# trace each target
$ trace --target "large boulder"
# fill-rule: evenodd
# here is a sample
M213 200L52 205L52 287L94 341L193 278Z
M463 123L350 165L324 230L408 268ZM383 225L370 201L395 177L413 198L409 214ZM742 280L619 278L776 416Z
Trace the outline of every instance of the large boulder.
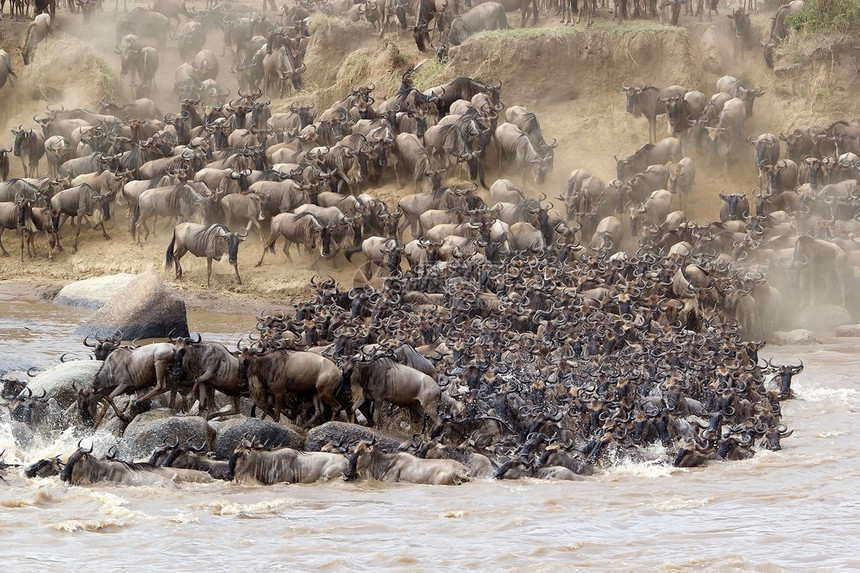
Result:
M104 338L121 332L124 339L166 338L172 336L189 336L185 304L181 297L169 287L152 271L140 275L130 282L76 330L76 334L95 336Z
M239 443L244 439L254 440L270 448L284 447L301 448L304 440L302 435L297 431L267 420L263 420L241 416L237 416L220 422L210 422L216 433L212 450L216 457L223 459L229 458Z
M55 304L92 309L99 309L132 281L137 275L123 273L87 279L68 284L60 290L54 300Z
M370 441L376 440L378 447L384 451L396 451L402 440L365 426L341 422L328 422L309 430L304 449L308 451L319 451L326 443L331 442L347 445L353 445L363 440Z
M46 371L39 374L28 383L27 387L36 396L44 396L56 399L57 403L64 409L76 402L78 391L91 387L96 376L103 363L102 361L88 360L77 360L58 364Z
M836 337L860 337L860 324L852 324L848 325L838 326L835 333Z
M195 446L204 445L209 446L212 442L211 430L207 422L204 418L196 416L177 416L169 409L159 409L143 413L135 417L125 430L123 437L118 446L118 453L122 459L137 459L149 457L155 449L163 444L165 440L172 442L177 439L182 443L189 441Z
M796 329L788 332L774 331L769 338L769 342L775 345L805 345L820 344L821 341L812 331L804 329Z

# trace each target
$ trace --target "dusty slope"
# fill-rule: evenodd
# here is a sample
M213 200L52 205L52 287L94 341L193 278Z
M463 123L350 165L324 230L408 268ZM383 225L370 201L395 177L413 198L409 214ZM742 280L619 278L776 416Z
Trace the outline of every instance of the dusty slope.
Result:
M779 59L776 74L765 68L758 50L750 51L742 63L732 56L727 20L715 18L714 22L683 21L690 29L662 27L652 22L625 23L622 27L601 19L592 29L559 27L552 21L551 28L487 34L452 50L449 64L441 67L418 52L406 31L380 40L369 26L320 17L313 25L314 33L307 57L306 91L295 97L312 98L321 109L343 95L352 83L375 82L377 101L396 92L401 72L409 65L422 63L417 80L423 89L463 74L503 82L503 102L528 106L537 112L547 136L558 138L556 168L544 187L528 189L535 197L541 190L551 197L561 192L570 169L585 167L608 180L614 178L613 153L629 154L647 140L647 122L626 114L619 84L643 81L656 85L681 84L711 94L717 77L727 72L768 89L748 127L751 134L857 116L860 105L852 95L858 88L856 50L814 50L804 58ZM0 121L11 127L32 125L31 115L43 112L47 96L60 98L70 106L85 105L93 109L102 98L114 98L122 87L112 76L119 69L111 14L103 14L97 24L98 33L83 28L77 16L60 13L56 42L63 51L40 50L30 68L24 68L14 49L24 24L0 21L0 45L12 54L20 79L14 88L3 87L6 103L0 111ZM339 256L337 270L327 261L312 270L309 259L290 267L281 253L269 255L261 268L252 267L260 255L259 237L252 234L240 251L240 269L245 285L234 286L230 267L216 264L212 291L205 290L205 261L184 258L185 281L172 283L204 304L238 305L252 297L250 305L261 307L303 292L315 270L332 274L349 285L355 270ZM131 242L122 208L116 210L108 243L97 232L83 231L78 254L68 249L51 262L46 261L42 240L40 258L20 264L15 257L0 260L0 278L59 283L101 274L161 269L170 233L166 224L141 249ZM690 215L700 218L716 218L719 190L748 191L757 184L753 167L745 158L730 174L705 168L702 158ZM169 89L178 59L174 42L167 45L157 79L160 91L156 101L164 112L177 109ZM372 191L393 205L400 196L412 192L386 180L382 188ZM210 32L207 46L221 54L221 31ZM220 80L235 90L234 80L223 60ZM499 176L491 159L490 181ZM64 228L65 244L70 245L70 228ZM289 100L274 102L275 109L287 106ZM13 175L20 175L20 165L13 161ZM75 38L87 37L89 48ZM4 136L0 141L8 148L11 141ZM757 16L759 28L767 16ZM162 275L172 281L172 271Z

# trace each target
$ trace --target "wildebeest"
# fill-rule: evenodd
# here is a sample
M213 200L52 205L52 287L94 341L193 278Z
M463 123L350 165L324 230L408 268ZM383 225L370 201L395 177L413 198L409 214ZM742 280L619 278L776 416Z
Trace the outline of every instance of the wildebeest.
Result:
M672 136L661 140L655 144L644 144L631 156L621 159L616 155L614 157L616 161L617 178L622 181L629 181L638 173L645 171L651 165L664 165L670 161L679 161L682 157L680 141Z
M613 216L607 216L598 223L589 243L589 247L594 251L605 251L609 254L616 252L620 247L622 239L623 226L620 220Z
M143 240L147 239L149 235L148 218L159 215L165 217L180 216L187 221L203 219L205 215L203 203L204 200L189 183L179 183L179 184L149 189L143 192L139 197L132 219L133 234L137 242L141 244L140 232L142 228L145 232Z
M444 29L444 14L448 7L448 0L415 0L415 25L408 27L413 34L416 45L421 52L425 51L429 43L432 47L432 42L430 38L430 24L435 23L437 30L441 33Z
M775 135L769 133L765 133L760 135L754 140L748 135L747 142L754 147L754 161L759 177L761 189L766 187L766 167L775 165L780 155L780 147L779 142Z
M658 101L660 94L660 89L652 86L647 86L643 83L641 87L632 87L622 84L622 90L626 96L626 111L636 117L644 115L647 119L649 124L649 142L654 142L657 138L657 126L656 118L666 113L665 105Z
M228 228L234 220L240 223L247 220L247 224L245 228L245 235L249 232L252 225L256 227L260 234L260 241L263 242L262 228L259 222L265 219L265 211L262 200L256 193L233 193L223 197L220 204L224 214L224 223Z
M749 201L744 193L737 193L726 195L720 192L719 196L724 202L720 211L720 220L723 222L733 220L746 220L749 216Z
M692 185L695 180L696 171L693 160L688 157L684 157L676 164L670 162L666 165L669 171L669 175L668 188L670 192L678 195L681 209L685 209L692 191Z
M734 33L733 48L735 59L740 52L740 59L743 60L743 55L748 43L750 43L751 31L750 16L742 6L734 10L732 14L725 16L732 21L732 26Z
M263 82L265 92L272 97L284 97L285 91L290 93L293 87L299 89L301 81L299 76L306 68L304 64L296 66L293 58L288 52L286 46L282 46L263 57Z
M425 100L436 103L440 118L448 114L451 106L457 100L471 101L474 96L480 93L486 94L493 105L499 104L501 80L492 85L467 77L458 77L442 85L431 88L422 93Z
M176 34L180 58L187 62L193 58L203 49L206 39L206 31L202 23L194 20L190 20L178 27ZM202 72L207 71L199 68L198 68Z
M125 462L109 458L105 459L97 459L91 455L92 448L85 450L80 446L68 459L60 474L61 480L72 485L90 485L103 482L109 482L132 486L174 486L173 479L183 474L179 471L144 463Z
M340 478L347 472L348 462L345 456L339 453L317 452L303 452L288 447L269 451L252 447L247 444L240 444L231 456L229 463L230 471L236 483L269 485L277 483L312 483Z
M395 152L397 160L394 166L398 187L403 187L400 175L401 168L411 174L413 181L415 193L423 191L428 192L439 187L441 182L440 175L445 169L437 171L433 169L428 152L415 135L410 133L401 133L395 137Z
M29 65L32 51L38 44L46 39L48 34L52 32L52 20L50 14L39 14L34 19L27 27L24 37L24 45L20 47L21 54L25 65Z
M335 363L327 358L311 352L284 350L276 350L260 352L245 348L240 355L240 381L246 379L252 401L276 422L278 421L288 393L296 394L313 393L314 414L307 423L308 427L324 415L323 404L329 405L332 410L332 420L336 419L342 407L335 397L342 383L343 375Z
M193 383L191 394L197 389L200 403L200 411L209 413L209 418L239 414L239 398L248 395L247 387L240 386L239 375L239 359L221 344L202 341L199 337L197 341L190 337L179 337L174 343L173 364L174 372L179 370ZM232 399L232 406L230 410L211 413L215 404L214 397L215 389Z
M23 166L23 170L26 177L39 177L39 172L38 165L41 158L45 153L44 145L45 141L43 135L34 131L33 129L24 129L20 125L17 130L11 129L15 137L13 148L13 153L16 157L20 157Z
M59 192L51 198L51 207L61 212L60 225L62 225L68 217L76 217L76 232L73 250L77 252L79 234L84 216L91 216L97 208L102 212L101 222L97 225L102 228L104 239L111 240L105 229L104 223L110 219L110 202L112 194L100 194L87 182L82 184ZM57 235L57 249L62 250L59 243L59 235Z
M10 86L14 86L13 78L17 79L17 77L11 66L11 65L8 53L4 50L0 50L0 88L2 88L9 80Z
M506 18L505 9L502 5L496 2L485 2L474 7L453 19L445 41L446 46L456 46L461 44L469 37L483 30L509 29Z
M157 447L147 462L154 466L159 466L169 468L178 468L208 473L214 479L230 481L234 478L230 472L228 461L211 459L200 455L205 447L194 447L189 443L181 445L177 441L173 444L167 444Z
M311 213L296 214L287 212L276 215L271 220L269 237L263 247L260 259L255 266L261 265L267 251L274 252L274 244L281 235L285 238L283 251L289 261L293 261L289 251L292 242L304 246L308 254L312 254L317 247L317 240L321 243L321 256L328 256L330 249L330 229L323 227Z
M812 306L833 293L834 281L839 290L839 304L845 305L845 291L844 282L846 254L837 244L804 235L797 238L795 245L792 266L797 272L798 278L799 302L801 306Z
M381 270L385 270L392 274L399 273L403 246L394 236L386 238L378 236L372 236L362 240L362 245L344 250L345 258L351 263L353 255L360 252L366 257L367 261L362 272L368 282L371 278L371 269L374 264Z
M755 98L764 94L764 88L749 89L742 81L732 76L727 75L721 77L716 84L718 92L724 92L735 98L742 100L744 105L745 115L747 118L752 117Z
M423 459L404 452L386 453L365 442L360 442L351 456L345 478L349 481L357 479L374 479L380 481L443 485L458 485L471 479L468 469L461 463L454 460L438 459Z
M510 106L505 111L505 117L508 122L517 126L522 132L526 134L536 151L547 159L547 173L551 173L553 168L555 141L551 144L544 139L540 125L535 114L524 107L520 106Z
M168 17L155 11L146 9L141 7L137 7L120 19L116 27L116 40L118 41L127 34L133 34L141 38L150 38L155 39L158 48L163 50L166 39L170 30Z
M104 409L111 407L119 417L129 421L114 403L114 398L123 394L131 394L139 391L150 390L141 400L149 398L172 389L167 387L167 375L174 356L174 346L170 343L154 343L135 348L119 347L108 355L97 374L88 396L81 404L81 413L85 423L98 426L104 414L95 412L96 407L103 399L106 403Z
M364 405L372 401L374 405L374 416L366 416L371 423L380 421L381 402L385 401L401 407L420 406L424 414L430 418L434 427L439 423L439 402L451 403L450 399L443 393L435 380L426 374L396 361L394 355L380 353L372 356L361 355L351 358L352 368L349 375L352 388L354 401L352 415Z
M0 202L0 238L6 229L14 229L18 233L20 241L20 261L24 262L24 247L27 237L31 232L31 219L32 205L36 199L28 198L19 198L14 202ZM5 257L10 255L3 246L0 240L0 251ZM26 242L29 250L29 241Z
M759 41L764 49L764 56L766 64L769 68L773 68L774 64L773 60L774 50L785 38L788 34L789 30L786 21L787 16L798 13L805 5L804 0L794 0L786 4L782 5L777 11L776 15L772 18L772 22L768 41Z
M247 236L247 232L243 235L231 233L226 226L219 224L205 225L187 222L178 224L174 229L173 238L167 248L165 266L168 267L175 262L177 279L182 279L182 270L180 264L181 257L187 252L199 257L205 257L207 262L207 289L210 285L211 273L213 260L220 261L224 254L228 254L228 261L234 268L237 285L242 284L237 265L237 256L239 243Z
M517 170L521 170L523 186L526 182L527 174L530 173L536 184L543 184L548 168L548 154L538 152L533 145L526 134L515 125L511 123L503 123L495 130L496 144L498 149L499 165L513 165Z

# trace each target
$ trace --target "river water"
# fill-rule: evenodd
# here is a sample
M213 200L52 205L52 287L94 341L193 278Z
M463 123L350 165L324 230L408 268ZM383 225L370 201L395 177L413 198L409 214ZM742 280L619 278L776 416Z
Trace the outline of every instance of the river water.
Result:
M678 469L652 463L617 466L583 482L477 481L456 487L334 482L328 484L250 487L226 483L185 484L175 487L68 487L57 478L26 480L18 469L6 472L8 486L0 482L0 533L4 571L57 570L85 566L114 570L165 569L332 571L389 568L401 570L493 569L543 571L578 568L629 570L692 568L709 570L860 569L860 499L860 446L856 437L860 399L856 375L860 359L855 339L825 339L825 344L800 347L766 347L761 356L785 363L801 357L807 367L792 385L798 398L783 403L784 422L795 430L780 452L759 451L751 460L716 464L705 468ZM43 367L52 366L63 352L83 349L73 331L87 312L0 296L0 355ZM188 324L208 339L232 345L253 327L254 317L191 313ZM37 443L27 451L18 450L7 426L0 425L0 449L6 448L5 461L26 464L42 457L72 453L78 438L68 433L49 443Z

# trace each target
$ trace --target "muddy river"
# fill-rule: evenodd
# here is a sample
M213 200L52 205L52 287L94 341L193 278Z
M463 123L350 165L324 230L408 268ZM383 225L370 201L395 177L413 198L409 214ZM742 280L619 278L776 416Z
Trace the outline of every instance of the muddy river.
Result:
M602 471L588 482L478 481L458 487L333 483L305 486L242 487L227 483L184 484L175 488L68 487L56 478L26 480L18 470L7 471L8 486L0 482L0 531L4 571L56 570L87 565L105 570L178 569L319 571L391 568L402 570L496 569L542 571L576 568L636 570L677 568L763 570L815 568L860 570L860 498L860 446L856 437L860 396L857 385L860 356L855 339L826 339L825 344L801 347L766 347L762 356L788 362L801 356L807 367L793 384L798 399L783 403L784 422L796 430L779 452L760 451L748 461L724 463L697 469L680 469L654 464L629 464ZM0 354L26 365L51 366L63 353L84 348L72 331L88 312L0 296ZM205 337L232 345L253 327L253 317L191 312L188 323ZM78 438L70 433L48 443L40 442L24 452L16 447L7 424L0 424L0 447L7 462L29 463L39 458L73 452Z

